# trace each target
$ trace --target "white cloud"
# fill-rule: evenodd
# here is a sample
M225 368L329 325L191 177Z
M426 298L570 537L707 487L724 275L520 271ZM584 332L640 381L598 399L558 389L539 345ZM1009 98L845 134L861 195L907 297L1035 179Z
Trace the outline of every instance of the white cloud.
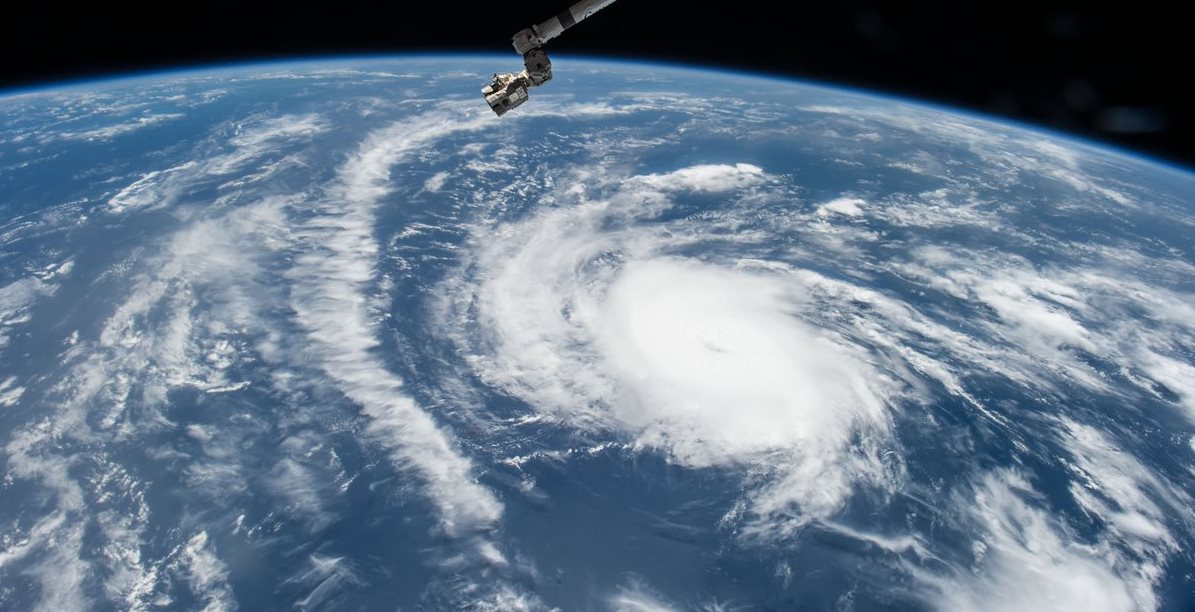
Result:
M1177 395L1189 414L1193 389L1185 381L1184 370L1191 368L1176 347L1195 340L1195 311L1186 305L1192 298L1127 270L1162 267L1137 258L1126 263L1086 260L1080 265L1054 267L1033 265L1019 256L978 252L959 247L929 246L912 249L907 260L886 262L888 266L957 300L952 310L929 313L943 323L933 334L920 334L952 351L953 359L933 358L949 369L959 362L982 366L971 373L989 372L1036 391L1047 390L1063 400L1075 384L1100 392L1132 397L1134 384L1140 392L1159 397L1154 381L1161 382ZM981 330L967 342L950 341L952 324ZM1093 366L1092 357L1115 364L1124 379L1113 379ZM898 319L890 320L896 328L910 327ZM1152 325L1140 325L1143 312Z
M452 175L446 171L441 171L434 174L425 181L424 189L430 192L438 192L442 189L446 182Z
M174 550L171 555L174 559L168 566L171 572L183 578L197 600L202 603L202 611L207 612L222 612L236 610L234 595L228 583L229 572L226 564L216 556L206 531L200 531L190 538L187 542Z
M829 201L818 206L817 211L818 215L824 217L833 214L837 214L849 217L861 217L863 214L863 208L867 206L867 202L859 198L849 197L841 197Z
M606 601L608 608L612 612L673 612L680 609L666 600L663 596L656 593L639 580L633 580L621 587L612 595Z
M1152 351L1148 349L1143 349L1138 352L1137 357L1142 368L1154 379L1164 384L1172 391L1178 395L1187 412L1188 418L1195 422L1195 367L1190 364Z
M328 479L318 478L316 471L308 467L301 461L293 457L285 457L275 462L273 467L264 476L264 489L282 499L283 503L279 505L281 512L293 516L313 530L318 530L335 520L335 515L328 511L324 501L333 497L330 491L324 491L326 485L331 484Z
M1072 494L1085 510L1099 516L1115 528L1126 531L1129 537L1167 544L1171 541L1163 520L1162 512L1151 499L1147 489L1157 487L1157 483L1150 472L1134 458L1113 445L1103 434L1093 427L1064 419L1061 424L1065 432L1064 440L1076 463L1071 466L1077 477L1070 486Z
M1012 231L1005 227L1001 216L994 211L995 203L980 198L974 193L966 189L950 188L940 188L911 195L898 193L887 196L882 206L872 207L872 216L898 227L940 228L945 227L966 227L976 231Z
M168 83L148 84L119 91L72 91L42 92L10 98L11 102L25 101L19 112L21 129L15 131L15 137L9 142L21 142L32 138L42 145L64 141L106 141L153 126L183 119L186 115L183 110L197 107L216 99L216 92L208 91L182 95L177 82Z
M939 593L934 607L944 610L999 612L1054 611L1126 612L1150 607L1151 601L1135 601L1131 582L1117 573L1096 551L1080 543L1070 531L1041 508L1041 502L1025 479L1014 471L988 474L977 486L972 499L960 500L961 507L976 523L965 529L978 529L982 535L974 544L974 567L958 569L950 578L931 578Z
M733 165L722 164L700 165L683 168L669 173L647 175L635 177L634 181L651 188L662 191L691 191L711 193L721 193L730 192L761 184L767 178L762 168L748 163L738 163Z
M1005 335L1015 335L1017 342L1032 352L1056 351L1071 347L1093 352L1098 351L1087 330L1066 309L1082 306L1081 298L1075 290L1030 272L1021 270L1004 270L998 276L973 280L972 288L977 298L995 310L1003 325L993 332Z
M869 130L879 127L895 135L904 132L914 135L909 142L921 148L928 143L939 143L972 153L981 160L974 166L980 175L974 178L1020 186L1022 176L1042 177L1054 180L1070 187L1078 194L1092 196L1085 206L1101 207L1109 202L1116 208L1135 208L1141 205L1118 185L1085 167L1088 162L1077 147L1042 134L1017 129L980 119L946 114L936 110L901 103L895 110L892 106L853 107L830 105L807 105L800 110L827 116L832 125L848 126L855 131ZM938 168L925 173L925 160L900 160L889 165L925 174L938 180L949 178L952 173ZM931 162L929 166L938 166L937 162Z
M149 172L118 192L109 199L108 206L110 212L119 214L131 210L143 209L165 201L174 196L165 192L163 188L167 186L165 179L173 173L187 171L196 166L196 162L189 161L182 164L163 170L158 170Z
M287 581L289 583L296 583L309 588L306 595L295 603L295 607L302 611L324 609L337 604L336 596L340 592L364 586L366 582L360 578L353 562L343 557L329 557L312 553L308 559L308 568L306 572Z
M286 153L285 143L306 142L329 129L327 122L316 114L302 115L285 115L264 120L244 122L234 125L235 134L221 144L225 152L188 161L166 169L148 172L112 196L108 202L108 211L114 214L167 207L180 201L197 186L214 178L245 170L249 162L271 157L280 157L288 164L299 164L301 160ZM267 178L280 169L276 162L261 172L236 178L235 185L242 188L252 181Z
M159 595L169 559L152 558L143 540L149 512L144 496L144 483L99 452L73 453L81 444L103 449L146 431L155 432L169 423L158 414L170 389L184 386L228 388L227 369L242 358L245 347L232 340L232 330L263 331L256 303L245 297L269 298L271 289L258 285L260 247L270 244L278 219L266 210L277 210L283 202L275 199L248 205L221 218L202 220L160 241L163 249L139 262L138 273L120 280L124 290L96 338L75 338L62 355L64 376L52 381L44 402L46 419L16 431L5 447L11 477L42 484L54 510L37 519L46 536L35 542L36 549L54 552L37 556L28 569L41 583L39 606L49 609L87 608L83 584L98 577L109 600L131 609L144 609ZM211 478L191 480L223 496L244 486L234 458L184 468L183 473L206 472ZM190 551L195 569L179 570L207 585L205 568L219 561L199 548ZM85 556L81 535L85 529L98 557ZM203 291L206 302L202 314L197 306L196 292ZM56 278L65 273L61 265L45 273Z
M492 157L485 159L472 159L465 163L465 169L471 172L482 174L483 173L492 173L496 174L507 175L511 172L516 170L516 167L507 160L499 157L504 151L495 151Z
M1061 417L1061 438L1072 458L1067 464L1074 476L1070 486L1071 494L1087 513L1099 518L1107 528L1101 536L1105 541L1105 558L1125 576L1134 599L1141 609L1153 609L1158 605L1153 589L1163 576L1169 558L1179 550L1179 544L1167 525L1173 518L1184 524L1195 524L1195 513L1191 512L1192 501L1189 495L1167 484L1138 459L1119 446L1106 434L1092 426Z
M84 609L87 605L81 588L90 575L90 565L82 559L84 536L86 525L82 517L86 511L83 490L70 474L71 462L64 458L39 454L49 441L62 432L57 425L46 420L30 428L13 433L4 449L8 457L8 477L39 481L46 486L55 503L45 514L33 518L34 524L22 533L19 526L4 538L4 548L0 553L0 566L28 560L23 570L35 579L39 591L34 610L52 612L67 609Z
M640 448L658 448L676 462L692 467L749 466L762 476L752 489L753 536L790 533L811 518L835 513L861 481L885 487L899 468L877 460L878 450L890 441L886 404L892 393L886 377L872 369L861 348L803 322L817 316L804 279L788 270L712 264L658 255L671 245L699 239L684 221L671 228L638 223L669 208L673 192L698 191L739 199L750 198L767 177L758 167L743 164L684 168L667 173L630 177L590 177L585 187L601 193L604 179L621 185L608 199L586 201L583 189L570 188L552 195L569 203L544 210L524 221L477 229L476 276L453 279L443 295L476 310L476 329L458 340L469 346L470 361L484 380L577 427L605 429L629 435ZM444 329L458 329L460 322L444 320ZM576 185L578 181L559 179L559 185ZM455 316L449 302L443 316Z
M80 369L94 367L101 382L86 394L76 395L76 403L98 394L115 400L103 424L109 427L120 424L132 385L126 383L134 374L142 393L138 400L153 408L172 387L190 386L204 390L226 390L245 382L229 378L230 367L246 358L247 349L269 350L269 345L245 346L242 333L268 338L273 331L261 318L259 301L277 298L279 290L263 278L262 259L270 255L269 248L285 244L285 219L281 210L290 202L285 198L272 197L238 208L224 216L200 220L168 237L163 252L149 258L151 265L128 281L131 290L105 323L96 345L75 349L74 354L93 353L80 361ZM205 307L199 308L199 294L204 295Z
M682 463L699 467L743 460L755 454L804 447L810 455L828 456L844 446L856 424L883 424L883 403L869 382L876 377L867 366L795 317L792 311L797 308L789 280L780 276L731 270L679 260L652 260L628 263L619 270L591 322L585 312L578 317L591 327L594 341L625 398L610 407L619 420L638 432L640 443L664 447Z
M306 142L327 131L330 127L327 121L318 115L307 114L305 115L284 115L267 119L257 122L250 122L236 125L234 135L228 140L231 150L224 154L208 158L204 164L206 173L220 175L240 170L250 161L268 155L276 155L282 143L291 142Z
M43 143L59 139L66 140L107 141L116 137L156 125L183 118L185 115L181 113L153 113L140 116L125 122L105 125L99 128L70 132L52 133L41 139Z
M54 294L55 286L44 282L36 277L28 277L13 282L0 288L0 349L4 348L10 341L9 335L14 327L29 322L33 315L31 309L41 297Z
M19 402L25 391L24 387L16 385L17 378L13 375L0 381L0 407L10 407Z
M389 168L418 148L450 134L478 130L494 123L492 118L484 115L464 116L454 112L438 111L391 125L371 133L340 169L327 199L315 203L314 214L296 233L302 247L291 274L293 306L298 322L308 331L312 353L349 399L359 404L369 423L366 433L370 439L388 449L397 464L414 470L426 481L428 494L438 508L443 527L451 533L490 525L500 517L503 506L490 491L475 482L470 461L457 451L451 437L403 391L403 381L388 369L376 351L380 343L366 291L375 278L379 247L374 238L374 212L390 189Z
M506 586L499 586L490 593L478 598L469 601L459 607L482 612L529 612L547 609L537 598ZM473 584L463 589L467 592L480 589L480 585Z

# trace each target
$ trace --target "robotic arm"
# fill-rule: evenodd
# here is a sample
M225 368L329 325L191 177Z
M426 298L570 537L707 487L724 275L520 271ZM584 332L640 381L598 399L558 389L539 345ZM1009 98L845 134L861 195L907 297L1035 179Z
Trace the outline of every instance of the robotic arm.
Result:
M616 0L581 0L554 17L519 32L513 37L513 46L524 58L525 69L518 74L506 73L496 73L491 84L481 89L486 101L498 116L520 105L528 100L530 88L539 86L552 79L551 64L543 48L546 43L577 23L610 4Z

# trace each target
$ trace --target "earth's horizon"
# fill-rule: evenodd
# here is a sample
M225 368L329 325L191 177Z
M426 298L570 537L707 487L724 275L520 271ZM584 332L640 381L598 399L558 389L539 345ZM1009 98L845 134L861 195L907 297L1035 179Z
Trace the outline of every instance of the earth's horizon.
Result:
M609 66L623 66L702 74L714 74L729 78L803 87L849 95L889 100L895 103L922 107L985 122L1042 134L1054 140L1182 173L1195 173L1195 167L1176 159L1065 130L1043 123L1003 116L980 109L954 105L947 101L924 99L892 91L871 90L860 86L779 73L663 60L638 60L622 57L560 53L551 55L554 62L569 65L597 64ZM133 86L139 82L209 76L217 74L319 65L323 67L417 61L478 61L495 67L489 72L511 71L519 65L519 57L505 53L474 51L450 52L423 52L372 53L281 57L192 63L180 66L127 70L93 74L82 74L55 80L32 82L0 88L0 102L13 98L109 87ZM533 89L531 94L552 93L550 84L545 88Z
M987 610L1191 610L1195 594L1195 172L1163 160L954 109L822 84L680 66L554 57L555 79L508 116L494 117L478 93L491 74L517 66L516 55L453 54L322 59L197 68L0 93L0 609Z

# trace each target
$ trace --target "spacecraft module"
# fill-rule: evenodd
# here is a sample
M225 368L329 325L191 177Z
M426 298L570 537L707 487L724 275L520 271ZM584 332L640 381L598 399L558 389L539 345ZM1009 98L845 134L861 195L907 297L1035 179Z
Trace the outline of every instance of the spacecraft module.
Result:
M599 10L613 3L616 0L581 0L555 16L541 23L522 30L513 36L514 49L523 56L525 69L518 73L495 73L491 84L481 89L486 101L499 117L528 100L530 88L539 86L552 79L551 63L543 48L546 43Z

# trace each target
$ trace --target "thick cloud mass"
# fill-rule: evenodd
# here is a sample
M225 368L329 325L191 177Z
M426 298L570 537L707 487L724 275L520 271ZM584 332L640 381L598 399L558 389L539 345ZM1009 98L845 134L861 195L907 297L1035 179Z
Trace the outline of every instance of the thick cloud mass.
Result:
M612 407L618 419L643 432L641 440L666 446L684 463L700 466L746 458L756 453L814 446L831 449L845 444L854 425L883 422L883 404L866 382L875 377L866 364L853 359L798 318L786 278L681 261L659 260L627 264L611 284L596 330L596 342L627 396Z

